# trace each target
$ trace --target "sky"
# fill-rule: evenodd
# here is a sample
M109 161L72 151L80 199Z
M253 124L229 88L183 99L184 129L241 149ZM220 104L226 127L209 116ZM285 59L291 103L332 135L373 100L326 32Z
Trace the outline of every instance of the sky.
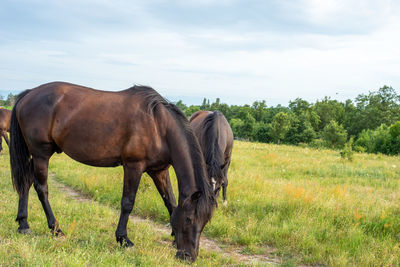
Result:
M103 90L117 91L128 88L135 84L151 86L170 101L182 100L187 104L201 104L204 97L212 101L218 97L225 103L238 105L251 104L255 101L265 100L268 106L280 104L284 106L298 97L313 102L326 96L343 101L378 89L387 84L398 91L400 87L400 1L394 0L270 0L77 0L52 1L48 0L2 0L0 4L0 95L6 97L9 92L16 93L51 81L65 81Z

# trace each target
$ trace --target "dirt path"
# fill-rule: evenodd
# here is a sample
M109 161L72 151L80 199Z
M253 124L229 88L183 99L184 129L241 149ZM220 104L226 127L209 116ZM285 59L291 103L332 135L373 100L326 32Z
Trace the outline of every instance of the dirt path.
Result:
M201 248L208 250L220 253L223 257L233 258L237 259L239 262L250 265L260 263L264 264L277 265L284 263L282 260L272 255L267 254L275 252L273 248L269 248L266 255L247 255L240 252L244 249L239 246L233 246L225 245L216 241L207 238L201 235L200 244ZM80 192L58 181L55 178L54 174L49 174L49 178L51 179L53 183L59 190L67 195L77 201L86 202L94 202L94 200ZM145 223L149 224L158 232L165 234L171 234L171 229L164 225L155 222L149 219L144 218L136 215L130 215L130 220L134 222ZM168 241L160 241L164 243Z

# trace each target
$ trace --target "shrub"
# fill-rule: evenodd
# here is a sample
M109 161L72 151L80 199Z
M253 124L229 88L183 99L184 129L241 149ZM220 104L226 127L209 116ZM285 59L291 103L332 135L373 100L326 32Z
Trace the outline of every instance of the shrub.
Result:
M362 153L366 152L365 148L361 146L357 145L355 145L354 144L353 151Z
M316 139L312 140L312 142L310 142L309 146L313 148L320 149L325 147L325 141L321 139Z
M344 149L340 152L341 157L345 159L347 158L350 162L351 161L353 160L353 155L354 153L352 147L353 147L354 139L352 136L347 143L344 145Z

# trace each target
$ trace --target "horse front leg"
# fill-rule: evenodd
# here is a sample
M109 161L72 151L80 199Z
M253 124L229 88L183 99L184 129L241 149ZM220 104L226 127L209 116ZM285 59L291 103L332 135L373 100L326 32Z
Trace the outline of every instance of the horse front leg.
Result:
M170 217L177 206L170 179L168 168L167 169L160 171L149 171L147 172L153 180L158 190L159 194L160 194L169 213ZM171 235L171 237L175 235L173 231L172 230Z
M63 232L62 232L56 219L55 218L48 200L48 186L47 182L48 174L48 166L49 158L45 157L33 157L34 171L34 187L37 193L39 199L41 203L47 219L48 225L53 235L58 236L64 236Z
M147 172L153 180L154 184L155 184L158 191L161 196L168 211L170 216L171 216L173 212L177 206L171 183L168 169L160 171L153 172L155 171L149 171Z
M124 164L124 179L123 192L121 202L121 211L119 220L115 235L116 235L116 241L122 245L120 246L130 247L134 245L129 239L127 235L127 223L131 212L133 208L137 191L143 170L139 164Z

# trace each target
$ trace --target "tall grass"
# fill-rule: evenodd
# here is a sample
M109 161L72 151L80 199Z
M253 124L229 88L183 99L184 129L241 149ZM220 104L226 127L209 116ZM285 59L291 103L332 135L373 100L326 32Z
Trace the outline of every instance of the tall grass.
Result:
M336 266L400 266L400 194L399 190L400 158L356 153L352 162L342 159L337 151L312 149L288 146L240 142L235 142L232 161L229 172L228 203L226 207L220 204L211 221L205 228L205 235L217 239L230 245L241 245L243 253L256 254L270 252L270 246L276 248L274 252L289 259L289 263L318 264ZM156 243L157 235L149 226L129 223L129 230L139 249L132 251L133 255L119 249L113 238L118 216L114 208L119 209L122 189L122 168L94 168L75 162L63 154L53 156L50 165L50 172L55 174L56 179L78 189L110 207L75 203L67 199L54 188L50 188L51 202L61 225L71 236L66 243L49 237L44 215L36 196L31 196L30 221L35 234L27 237L16 234L14 218L17 206L16 193L11 192L7 155L1 156L0 167L1 180L0 201L5 208L0 209L0 218L3 226L0 230L0 255L5 255L6 260L15 264L38 265L42 262L76 264L86 257L92 265L99 263L166 265L180 264L173 257L174 249ZM141 182L133 212L163 223L169 222L168 213L151 179L145 174ZM229 263L217 254L201 252L198 265L224 264ZM176 177L171 168L171 178L176 193ZM85 256L87 252L99 256ZM160 250L160 260L156 259ZM146 249L154 252L147 254Z
M226 207L220 204L211 222L206 226L205 234L228 244L241 245L246 253L265 253L270 245L276 247L278 253L292 258L295 263L338 265L400 265L399 243L400 237L400 195L399 190L400 158L380 155L355 154L352 162L342 159L337 151L312 149L289 146L241 142L235 142L231 166L229 172L228 203ZM56 174L57 179L86 193L98 200L118 208L122 189L122 169L93 168L69 160L65 155L56 155L51 162L51 171ZM144 174L141 183L133 212L167 224L169 218L168 213L150 178ZM176 177L171 169L172 181L176 192Z
M29 208L29 222L33 234L27 235L17 234L18 225L15 221L18 201L17 194L12 188L7 150L0 157L0 266L149 266L187 266L188 264L175 258L176 249L171 245L172 238L157 231L150 225L144 222L128 223L128 233L135 246L129 249L121 248L115 240L115 231L118 221L119 215L118 211L105 205L101 205L95 202L90 203L76 201L68 197L53 186L52 180L49 181L50 189L50 202L56 217L59 221L63 230L66 234L66 238L56 238L52 236L47 226L46 218L40 203L33 188L31 190ZM233 259L226 259L216 252L201 250L199 257L194 266L210 266L233 265L238 263Z

